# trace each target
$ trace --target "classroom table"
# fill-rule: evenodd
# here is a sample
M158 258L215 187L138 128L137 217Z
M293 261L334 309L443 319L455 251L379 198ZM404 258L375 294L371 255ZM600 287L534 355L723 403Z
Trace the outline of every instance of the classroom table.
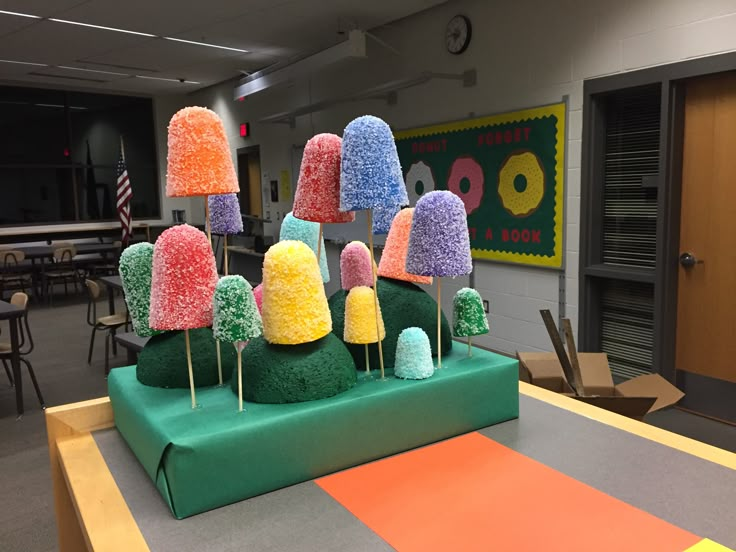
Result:
M114 291L123 291L122 281L120 275L115 275L113 276L104 276L98 279L107 287L108 305L109 314L111 315L115 314L115 300Z
M18 247L17 249L24 252L26 258L30 260L32 272L34 290L41 290L45 291L45 272L46 260L52 259L54 250L59 248L59 245L44 245L42 246L36 246ZM84 244L71 244L77 255L96 254L101 254L104 258L107 254L118 251L119 247L112 243L88 243ZM40 270L41 282L39 283L36 267L36 259L40 264ZM39 292L39 296L43 295Z
M715 542L736 548L736 455L521 382L520 389L520 418L514 420L177 521L116 429L108 397L46 410L60 552L87 549L96 551L117 550L123 541L126 551L265 550L333 551L344 550L612 550L626 540L626 551L723 550Z
M127 362L132 365L137 362L138 353L140 353L150 338L148 337L141 337L133 332L124 332L126 333L116 334L114 338L117 343L127 350Z
M0 320L8 320L10 328L11 356L11 366L15 387L17 417L20 419L24 413L22 379L20 363L19 342L19 328L20 320L25 310L4 301L0 301Z

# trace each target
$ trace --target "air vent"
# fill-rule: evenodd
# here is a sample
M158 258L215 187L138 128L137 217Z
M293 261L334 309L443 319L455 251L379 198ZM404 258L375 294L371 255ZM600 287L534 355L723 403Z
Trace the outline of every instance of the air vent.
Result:
M650 284L609 280L601 282L601 350L607 354L612 372L615 376L626 379L652 372L653 335L654 329L654 287Z
M660 85L621 91L610 95L605 103L606 129L604 181L603 263L611 265L646 268L654 269L656 256L657 187L659 168L660 110Z

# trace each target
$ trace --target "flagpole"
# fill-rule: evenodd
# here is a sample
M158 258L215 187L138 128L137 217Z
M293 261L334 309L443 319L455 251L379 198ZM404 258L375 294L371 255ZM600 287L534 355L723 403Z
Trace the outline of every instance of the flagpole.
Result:
M127 239L123 239L123 247L127 247L128 244L132 235L132 218L129 213L130 213L130 204L129 201L127 205L128 219L128 227L127 234L124 230L123 234ZM121 158L124 165L125 163L124 142L122 133L120 135ZM121 223L122 226L122 220Z

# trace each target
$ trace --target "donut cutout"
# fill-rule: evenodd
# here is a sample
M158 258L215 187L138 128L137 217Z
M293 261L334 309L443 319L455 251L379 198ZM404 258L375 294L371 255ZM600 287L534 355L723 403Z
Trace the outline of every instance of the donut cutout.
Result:
M465 205L466 215L469 215L477 209L481 204L484 191L484 176L482 168L479 163L471 157L460 157L454 161L449 173L448 182L448 189L462 199ZM467 179L470 184L469 188L465 193L461 189L461 183L463 179Z
M405 181L410 203L411 206L415 205L419 198L427 193L435 190L435 180L431 168L422 161L418 161L412 165L406 175Z
M512 215L516 217L525 217L533 213L540 205L544 196L545 188L545 178L544 171L538 158L534 153L527 151L519 153L513 153L506 158L499 172L498 194L505 209Z

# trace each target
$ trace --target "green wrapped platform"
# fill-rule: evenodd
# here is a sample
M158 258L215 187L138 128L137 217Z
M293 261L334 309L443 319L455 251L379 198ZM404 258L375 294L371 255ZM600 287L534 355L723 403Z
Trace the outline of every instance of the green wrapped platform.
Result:
M417 447L518 417L518 369L516 360L475 348L471 359L459 347L443 359L443 367L427 380L411 381L389 377L385 380L361 381L348 391L327 399L291 404L245 404L247 412L237 413L237 399L228 386L197 389L197 399L202 408L191 410L189 390L146 387L137 381L134 366L110 371L108 386L117 427L170 507L175 517L180 519L284 487Z

